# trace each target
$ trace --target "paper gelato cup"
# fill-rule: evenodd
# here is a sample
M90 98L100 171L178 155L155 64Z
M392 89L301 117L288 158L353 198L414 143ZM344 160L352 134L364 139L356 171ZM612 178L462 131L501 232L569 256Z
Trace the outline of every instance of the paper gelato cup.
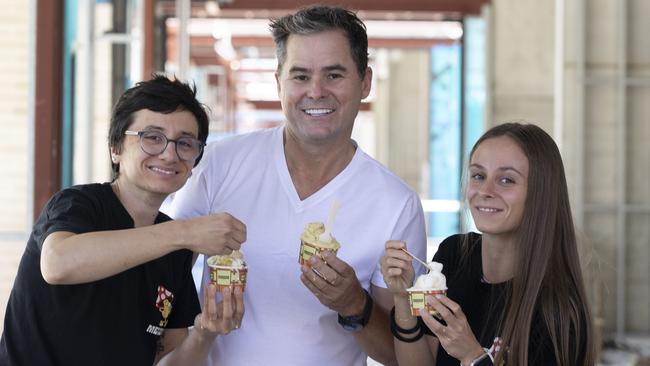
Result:
M298 261L301 265L307 263L312 256L316 255L320 257L323 251L329 251L336 254L341 244L332 236L330 234L330 241L328 242L320 240L319 236L325 231L325 227L323 223L317 222L319 223L308 223L301 235L301 241Z
M442 272L443 266L442 264L431 260L427 265L429 272L418 276L413 287L406 289L409 294L409 300L412 315L417 316L419 315L419 309L426 308L429 313L434 316L439 316L439 313L430 305L426 301L426 295L446 295L446 278Z
M338 250L338 247L334 248L329 248L320 246L316 243L312 243L301 240L301 243L299 257L299 262L301 265L306 263L314 255L321 257L321 253L324 251L329 251L336 254Z
M214 265L209 265L211 282L212 281L216 286L218 292L229 286L239 287L244 290L246 282L247 270L247 266L238 267L238 268L226 266Z
M240 287L243 291L245 287L248 267L247 267L240 252L232 252L237 253L230 256L215 256L208 258L207 263L209 268L210 278L211 282L215 284L218 292L229 286Z
M438 295L446 295L446 290L424 289L406 289L409 294L409 301L411 308L411 314L414 316L419 316L419 309L426 308L429 313L433 316L439 317L439 314L431 305L426 302L426 296L429 295L433 296Z

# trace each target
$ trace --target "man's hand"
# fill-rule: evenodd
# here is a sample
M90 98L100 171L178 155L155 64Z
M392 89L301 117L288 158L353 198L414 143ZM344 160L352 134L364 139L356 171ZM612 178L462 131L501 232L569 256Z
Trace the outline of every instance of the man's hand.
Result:
M179 329L166 329L162 342L153 364L158 366L169 365L204 365L209 352L216 336L227 334L240 326L244 312L243 294L241 288L225 288L221 293L223 298L218 303L216 299L216 285L208 284L205 289L204 296L203 311L195 317L193 331L188 334L187 328Z
M187 248L195 252L205 254L209 256L217 254L221 255L225 254L229 254L234 250L238 250L243 242L246 241L246 225L228 213L217 213L185 220L180 222L183 226L184 233L187 233Z
M222 301L217 303L216 298L216 286L213 284L208 284L205 289L204 294L204 304L203 312L195 317L195 330L198 330L202 336L214 337L219 334L228 334L231 330L240 328L244 312L243 293L241 287L236 287L233 292L232 288L226 288L222 290Z
M302 272L301 279L303 283L319 300L324 305L343 316L347 316L358 315L362 313L366 301L364 292L352 267L338 258L332 252L324 251L322 259L317 256L312 256L307 264L301 267Z

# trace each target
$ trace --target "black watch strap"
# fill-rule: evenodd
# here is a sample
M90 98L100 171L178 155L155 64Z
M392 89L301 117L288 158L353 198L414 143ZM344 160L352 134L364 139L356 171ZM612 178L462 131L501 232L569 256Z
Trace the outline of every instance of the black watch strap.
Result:
M367 290L363 289L365 296L365 303L363 311L360 315L347 316L343 316L340 314L338 314L338 323L345 329L349 331L357 331L363 329L368 323L371 315L373 304L373 300L371 296Z

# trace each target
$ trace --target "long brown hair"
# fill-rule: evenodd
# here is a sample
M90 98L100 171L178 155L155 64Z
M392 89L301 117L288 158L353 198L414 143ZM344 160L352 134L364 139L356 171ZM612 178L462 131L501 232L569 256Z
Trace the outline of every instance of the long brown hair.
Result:
M506 123L492 128L479 138L470 154L470 160L478 146L487 139L504 136L511 138L523 151L529 162L528 189L522 221L517 231L517 240L514 276L511 283L506 309L498 331L506 346L497 356L496 365L504 359L511 365L524 365L528 364L529 344L534 311L540 311L553 345L556 361L560 365L570 366L578 365L591 366L596 362L592 342L591 317L583 282L564 169L560 153L553 139L542 129L532 124Z

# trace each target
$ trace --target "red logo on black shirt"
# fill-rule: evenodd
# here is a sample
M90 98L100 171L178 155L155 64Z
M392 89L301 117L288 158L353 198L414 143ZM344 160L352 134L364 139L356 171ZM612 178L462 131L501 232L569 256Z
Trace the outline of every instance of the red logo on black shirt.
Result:
M160 321L159 326L162 327L166 327L168 320L169 315L171 314L174 297L173 293L168 290L162 286L158 286L156 304L156 306L162 315L163 319Z

